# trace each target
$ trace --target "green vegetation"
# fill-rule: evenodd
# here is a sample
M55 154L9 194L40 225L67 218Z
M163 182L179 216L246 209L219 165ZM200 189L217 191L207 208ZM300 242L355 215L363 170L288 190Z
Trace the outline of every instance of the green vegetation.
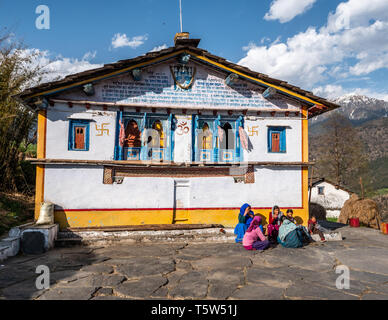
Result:
M376 191L381 190L381 191L385 190L385 193L388 193L388 156L380 158L370 162L369 167L370 165L371 178L374 188Z
M333 222L337 222L339 220L336 218L326 218L327 221Z
M381 188L383 189L378 189L372 192L367 193L367 197L373 198L372 197L388 195L388 188Z
M25 55L23 52L24 47L10 34L0 34L0 187L2 191L32 193L33 186L28 185L28 181L33 179L26 174L34 174L33 169L29 168L27 164L23 163L25 157L36 155L36 146L33 145L36 139L36 114L14 97L27 87L35 86L41 81L43 74L41 66L35 66L33 60L37 58L37 54Z
M27 197L23 195L19 194L10 194L0 193L0 235L7 231L14 226L22 224L28 222L33 221L33 215L34 203L32 197Z

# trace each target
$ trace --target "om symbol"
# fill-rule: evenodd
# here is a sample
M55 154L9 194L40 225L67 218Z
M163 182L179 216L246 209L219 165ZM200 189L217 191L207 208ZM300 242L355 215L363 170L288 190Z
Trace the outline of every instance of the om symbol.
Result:
M187 134L189 132L189 128L187 124L187 121L183 121L185 122L180 122L177 126L177 134L180 135Z

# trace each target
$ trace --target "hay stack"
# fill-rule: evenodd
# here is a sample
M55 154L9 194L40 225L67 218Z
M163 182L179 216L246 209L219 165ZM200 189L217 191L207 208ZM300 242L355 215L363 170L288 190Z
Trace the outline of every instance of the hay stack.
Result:
M379 213L377 203L371 199L359 199L356 194L352 194L350 198L345 202L343 207L341 210L338 222L346 224L350 218L359 218L360 223L369 227L373 228L378 229L378 222L380 225L380 221L377 222L376 217L379 219Z
M312 218L310 217L315 216L317 220L326 220L326 209L322 206L316 203L310 203L309 208L309 218Z

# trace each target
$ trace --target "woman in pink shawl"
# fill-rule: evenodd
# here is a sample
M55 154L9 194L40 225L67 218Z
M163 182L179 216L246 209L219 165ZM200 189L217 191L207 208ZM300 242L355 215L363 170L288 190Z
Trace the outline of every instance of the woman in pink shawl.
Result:
M269 242L263 234L259 226L260 226L261 222L261 217L259 216L255 216L245 234L243 238L242 244L246 250L264 250L269 247L270 243Z

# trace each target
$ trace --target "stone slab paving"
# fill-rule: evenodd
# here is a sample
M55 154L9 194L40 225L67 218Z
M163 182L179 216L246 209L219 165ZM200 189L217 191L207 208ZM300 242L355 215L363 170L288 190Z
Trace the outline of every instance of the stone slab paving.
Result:
M295 249L288 249L278 246L262 252L245 250L242 246L231 242L215 243L151 243L115 244L104 247L87 247L57 248L41 255L33 256L18 255L0 264L0 299L81 299L105 300L138 299L238 299L293 300L308 299L321 300L334 299L357 300L371 299L388 300L388 237L373 229L344 227L340 230L345 239L339 242L313 243L303 248ZM36 290L35 282L38 275L35 271L38 265L47 265L50 270L50 289ZM336 280L339 275L335 271L338 265L347 265L350 269L350 289L336 289Z

